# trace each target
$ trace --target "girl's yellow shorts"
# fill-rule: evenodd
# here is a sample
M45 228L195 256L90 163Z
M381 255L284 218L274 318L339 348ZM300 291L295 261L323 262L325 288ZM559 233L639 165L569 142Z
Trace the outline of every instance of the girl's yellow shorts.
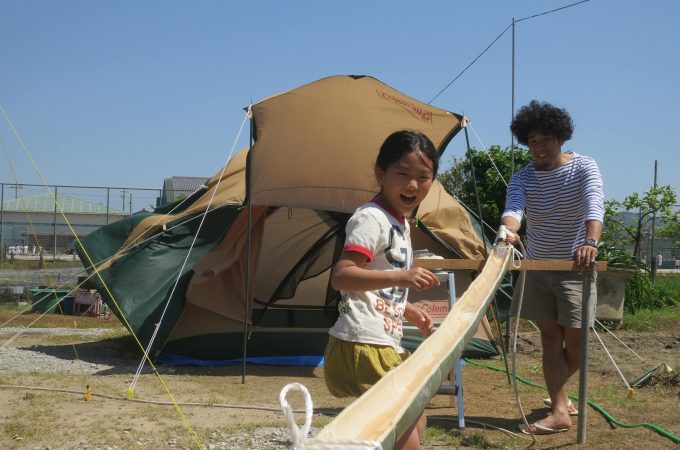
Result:
M324 356L324 367L325 381L330 393L336 397L357 397L364 393L390 370L398 366L411 354L407 351L400 354L390 346L385 346L344 341L330 335Z

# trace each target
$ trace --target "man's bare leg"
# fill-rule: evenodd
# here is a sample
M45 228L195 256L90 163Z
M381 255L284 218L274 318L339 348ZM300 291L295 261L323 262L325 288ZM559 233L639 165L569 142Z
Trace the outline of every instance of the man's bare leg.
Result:
M541 338L543 349L542 362L545 381L552 403L552 414L540 421L540 425L549 428L557 429L570 428L572 424L568 411L568 398L566 388L566 383L570 376L575 372L573 363L575 355L576 359L575 369L578 369L578 339L576 343L576 355L574 351L574 336L570 328L569 331L555 321L538 321L537 325L541 333Z

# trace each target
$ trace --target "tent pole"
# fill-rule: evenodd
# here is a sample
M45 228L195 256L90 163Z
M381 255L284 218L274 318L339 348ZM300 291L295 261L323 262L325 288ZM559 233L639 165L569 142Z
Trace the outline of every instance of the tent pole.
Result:
M515 24L516 22L513 16L512 23L512 62L511 66L512 70L511 81L511 122L514 118L515 110ZM511 176L515 173L515 146L514 135L511 131L511 147L510 145L511 153Z
M469 141L469 136L467 127L464 127L467 148L467 152L475 194L476 205L481 232L484 251L484 258L488 259L488 254L484 230L484 224L476 179L474 161L473 162L472 152ZM498 320L496 320L497 328L501 342L500 346L503 359L505 363L509 384L511 384L509 369L505 349L502 343L502 333ZM492 303L495 308L495 297ZM492 313L494 310L492 307Z
M244 310L242 366L242 384L245 384L246 370L247 347L248 331L248 308L251 286L251 262L252 224L252 208L251 195L252 191L251 172L251 163L252 159L251 154L253 147L253 125L252 110L249 106L250 120L250 126L249 149L246 164L246 198L248 213L247 253L246 256L246 279L244 297Z
M591 315L592 314L591 307L592 303L591 294L591 286L595 281L597 267L595 262L588 271L583 273L582 302L580 340L580 359L579 394L579 400L578 405L579 411L577 433L577 444L586 444L586 434L588 383L589 335L592 320Z
M500 317L498 311L497 303L495 297L491 304L491 310L492 316L496 325L497 331L499 335L499 345L506 370L507 378L509 385L512 386L512 382L510 373L510 369L508 363L506 349L504 345L504 338L502 330L500 323ZM507 321L509 324L509 319Z
M484 258L487 259L488 257L488 253L486 245L486 242L483 225L484 223L482 215L480 202L478 193L478 189L476 181L476 176L474 170L474 164L473 160L472 153L469 141L469 135L466 127L464 127L467 149L467 154L470 166L471 176L472 178L475 195L476 204L479 222L482 235L483 246L484 252Z

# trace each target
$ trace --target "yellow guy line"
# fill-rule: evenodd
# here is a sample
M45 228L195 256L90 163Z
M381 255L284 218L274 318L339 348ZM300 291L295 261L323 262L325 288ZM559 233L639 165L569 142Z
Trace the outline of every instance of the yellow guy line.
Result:
M203 448L203 446L171 392L167 385L156 368L151 359L127 320L106 283L97 269L94 263L82 244L76 233L51 190L27 148L15 129L4 109L0 104L0 109L15 136L39 177L50 194L61 215L75 239L85 255L89 263L111 299L123 319L125 324L132 334L137 344L143 353L154 373L158 378L181 418L184 425L191 435L198 448Z

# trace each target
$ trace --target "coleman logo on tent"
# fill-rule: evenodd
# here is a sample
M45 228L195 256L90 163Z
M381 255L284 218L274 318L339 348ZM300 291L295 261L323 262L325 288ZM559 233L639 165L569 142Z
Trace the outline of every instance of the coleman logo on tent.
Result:
M404 108L415 117L427 123L432 123L432 117L433 115L431 111L424 110L424 109L404 99L380 90L375 90L380 98L390 101Z

